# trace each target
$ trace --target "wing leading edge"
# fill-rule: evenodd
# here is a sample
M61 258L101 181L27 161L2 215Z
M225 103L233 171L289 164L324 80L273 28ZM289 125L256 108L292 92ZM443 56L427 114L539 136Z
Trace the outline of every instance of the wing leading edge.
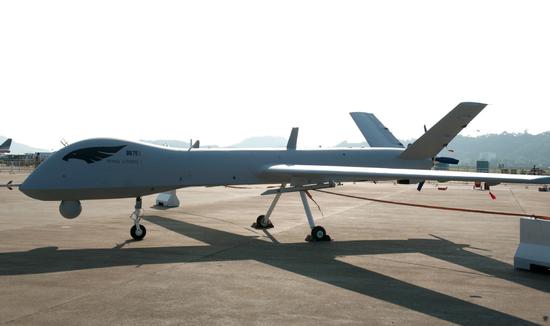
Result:
M408 160L427 159L435 156L455 138L461 130L465 128L487 105L483 103L469 102L462 102L444 117L404 151L400 157Z
M413 169L376 168L364 167L332 166L303 165L275 165L268 168L265 173L271 176L286 176L292 178L305 178L313 181L342 181L365 180L399 180L403 179L416 180L460 181L476 181L487 182L492 184L505 183L546 184L550 183L550 177L546 176L524 175L512 175L489 173L463 172Z

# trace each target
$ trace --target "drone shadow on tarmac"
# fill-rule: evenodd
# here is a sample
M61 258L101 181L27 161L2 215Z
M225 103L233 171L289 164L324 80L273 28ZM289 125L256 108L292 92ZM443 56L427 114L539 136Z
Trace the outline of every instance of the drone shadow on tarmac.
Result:
M189 246L136 248L88 249L60 250L56 247L45 247L22 252L0 253L0 275L18 275L47 273L120 266L175 263L221 261L254 260L348 290L391 303L450 322L467 325L506 323L511 324L533 324L520 318L409 283L337 260L337 256L386 254L395 253L421 253L502 279L545 292L550 292L550 285L547 275L535 274L517 271L508 264L465 250L469 245L455 243L441 238L426 239L345 241L337 241L322 243L276 243L260 240L256 237L243 236L160 216L147 216L146 220L170 230L208 244L208 246Z

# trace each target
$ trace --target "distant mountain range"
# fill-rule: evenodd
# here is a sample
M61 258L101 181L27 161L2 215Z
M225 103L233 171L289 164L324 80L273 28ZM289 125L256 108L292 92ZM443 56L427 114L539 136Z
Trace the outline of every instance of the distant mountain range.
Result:
M182 141L176 140L139 140L146 143L148 143L163 146L178 148L188 148L190 147L189 142Z
M492 134L475 137L471 137L457 136L449 145L447 149L454 150L454 153L444 150L440 155L451 156L461 160L461 165L475 165L475 160L488 160L492 166L497 167L500 163L505 167L530 167L534 165L542 168L546 168L550 167L550 132L534 135L527 133L506 133Z
M259 137L253 137L247 138L240 142L236 144L227 147L234 148L263 148L286 147L287 139L283 137L269 136L261 136ZM189 148L189 142L182 141L176 140L141 140L141 141L158 145L162 146L166 146L178 148ZM200 148L217 148L220 146L214 145L205 145L201 144Z
M534 135L527 133L509 133L505 132L500 134L490 134L476 137L458 136L438 155L458 158L461 166L475 166L477 160L488 160L493 168L502 165L507 168L526 168L534 165L544 168L550 167L550 132ZM248 138L237 144L230 146L235 148L286 147L287 139L283 137L264 136ZM189 143L178 141L161 140L157 141L145 141L161 145L166 144L173 147L189 148ZM334 147L370 147L366 142L354 143L343 141ZM402 140L403 144L413 143L414 139Z
M261 137L251 137L229 147L242 148L255 148L286 147L288 139L283 137L269 136L263 136Z
M458 136L438 155L458 158L461 166L475 166L476 160L488 160L493 168L502 165L507 168L530 167L534 165L543 168L550 168L550 131L535 135L527 133L510 133L492 134L475 137ZM229 147L237 148L286 147L287 139L283 137L266 136L260 137L251 137ZM189 142L177 140L142 140L148 143L178 148L189 148ZM18 143L13 141L11 150L13 154L20 154L47 151L42 149ZM334 147L369 147L366 142L354 143L343 141ZM201 145L202 148L217 148L217 145ZM414 142L414 138L409 140L402 140L403 145ZM0 136L0 144L7 138Z
M543 168L550 168L550 132L534 135L527 133L509 133L505 132L500 134L489 134L476 137L458 136L438 155L452 157L460 160L460 165L465 166L475 166L477 160L486 160L490 162L491 167L497 167L501 165L507 168L523 168L535 166ZM344 141L335 147L368 147L367 142L357 143L348 143ZM414 142L414 138L409 140L400 140L404 144L409 144Z

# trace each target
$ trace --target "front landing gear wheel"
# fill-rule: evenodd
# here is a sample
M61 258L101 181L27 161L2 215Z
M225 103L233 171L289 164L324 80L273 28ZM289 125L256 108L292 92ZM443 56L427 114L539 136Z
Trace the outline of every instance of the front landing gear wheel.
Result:
M325 229L321 226L315 226L311 231L311 235L306 238L306 241L331 241L331 237L327 235Z
M266 222L264 222L265 215L261 215L257 217L256 222L252 224L252 227L258 229L267 229L272 228L274 227L271 221L269 219L266 224Z
M135 225L131 227L130 232L131 236L134 240L139 241L143 239L145 237L146 233L146 228L142 225L139 226L139 231L136 226L137 225Z

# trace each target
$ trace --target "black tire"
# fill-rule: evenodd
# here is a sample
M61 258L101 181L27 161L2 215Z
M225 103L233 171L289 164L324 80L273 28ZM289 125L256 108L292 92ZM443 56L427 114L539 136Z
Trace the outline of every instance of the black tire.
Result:
M146 228L142 225L140 223L140 231L141 231L139 235L137 233L137 229L135 225L131 227L130 232L131 236L134 240L139 241L143 239L145 237L146 233Z
M262 230L269 229L274 227L270 220L267 224L267 225L264 224L264 220L265 215L261 215L257 217L256 222L252 224L252 227L256 229Z
M311 234L312 240L317 241L322 241L326 239L327 235L325 229L321 226L316 226L311 230Z
M258 218L257 216L256 225L263 228L267 227L267 225L264 225L263 220L265 216L266 215L259 215Z

